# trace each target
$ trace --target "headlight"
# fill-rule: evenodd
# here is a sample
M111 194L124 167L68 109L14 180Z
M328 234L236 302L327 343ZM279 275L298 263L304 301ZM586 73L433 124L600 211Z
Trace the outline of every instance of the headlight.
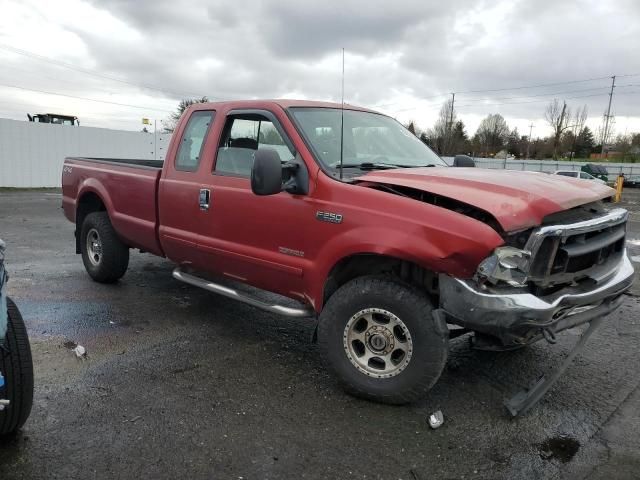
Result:
M491 256L481 262L477 270L477 274L479 277L487 280L494 284L496 284L502 281L512 286L520 287L525 286L527 279L527 273L529 269L530 252L520 249L507 246L496 248Z

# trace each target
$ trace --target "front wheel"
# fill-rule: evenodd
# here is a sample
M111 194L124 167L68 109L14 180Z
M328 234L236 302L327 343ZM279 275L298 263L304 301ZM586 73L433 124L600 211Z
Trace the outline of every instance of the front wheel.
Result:
M22 427L31 412L33 397L33 370L31 352L26 329L21 314L12 299L7 299L8 321L8 327L4 341L0 340L0 372L4 378L4 385L0 387L0 400L8 400L9 404L0 412L0 436L13 433Z
M318 342L328 366L336 375L345 390L356 396L385 403L400 404L412 402L424 395L437 381L446 363L448 352L448 333L446 325L439 323L432 315L432 304L425 293L392 277L367 276L358 278L345 284L330 297L320 316L318 330Z

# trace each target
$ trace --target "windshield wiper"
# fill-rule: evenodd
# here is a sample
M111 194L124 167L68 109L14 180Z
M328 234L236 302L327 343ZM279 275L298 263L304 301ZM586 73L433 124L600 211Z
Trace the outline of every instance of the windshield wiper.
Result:
M416 165L394 164L380 163L364 162L362 163L346 163L342 165L342 168L358 168L362 170L384 170L402 168L411 168L432 167L437 166L433 164L420 165ZM340 164L335 166L336 169L341 169Z

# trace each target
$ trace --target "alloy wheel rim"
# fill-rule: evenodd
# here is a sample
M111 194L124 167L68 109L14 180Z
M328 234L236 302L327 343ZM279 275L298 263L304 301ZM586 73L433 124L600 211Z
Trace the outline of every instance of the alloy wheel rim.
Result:
M412 339L408 329L402 320L392 313L386 310L378 308L368 308L359 311L350 318L345 328L343 336L343 344L345 352L352 365L362 373L373 378L389 378L399 374L409 365L413 351Z
M91 228L87 234L87 251L88 257L92 265L96 266L100 264L103 254L102 245L99 233L96 231L98 230Z

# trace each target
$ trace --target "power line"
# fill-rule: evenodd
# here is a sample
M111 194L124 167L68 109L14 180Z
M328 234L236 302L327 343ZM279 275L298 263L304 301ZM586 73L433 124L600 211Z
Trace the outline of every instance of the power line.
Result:
M180 97L203 97L207 95L173 91L165 88L143 83L136 83L113 76L104 74L97 71L75 66L69 63L54 59L28 51L4 44L0 44L0 48L10 52L48 63L60 67L72 70L97 77L126 84L140 88L148 89L158 91ZM213 99L219 99L219 98L206 96Z
M577 80L541 84L520 86L514 87L480 90L474 90L460 91L455 93L461 94L478 93L482 93L504 91L525 89L536 88L569 84L579 83L583 83L591 81L601 80L611 78L608 76Z
M568 93L576 93L590 91L601 90L608 87L601 86L603 87L597 87L584 89L572 90L567 90L558 92L544 93L530 95L526 95L513 97L491 97L492 100L513 100L531 98L539 97L548 96L560 95ZM468 101L473 101L482 102L486 100L482 99L472 99Z
M545 102L550 99L542 99L529 101L513 102L487 103L480 103L482 102L461 105L457 105L456 108L471 107L496 106L505 105L517 105L524 104ZM391 110L395 113L400 113L418 110L430 107L442 107L441 103L436 103L395 110ZM583 95L567 97L564 99L569 100L574 99L596 97L609 95L606 93L596 93L598 94ZM632 92L628 92L618 93L618 95L635 95L640 93L640 91L634 91Z
M546 96L560 95L568 93L574 93L599 90L604 89L609 87L604 85L599 87L592 87L584 89L579 89L565 90L557 92L532 94L512 97L492 97L493 100L507 100L525 98L530 98ZM384 104L373 104L372 107L383 108L403 103L402 101ZM446 97L452 94L442 94L425 97L420 97L421 100ZM640 86L640 84L629 84L625 85L620 85L615 87L621 87ZM467 101L476 101L480 103L484 102L484 99L470 99ZM586 82L594 79L589 79L587 80L582 80L572 81L572 83L576 82ZM454 92L458 95L470 92ZM441 104L426 105L426 106L441 105ZM516 88L523 89L528 87L518 87ZM412 110L415 108L411 108L405 110ZM624 75L627 76L636 76L634 75ZM484 91L474 91L477 92L486 92ZM611 77L602 77L607 79ZM503 91L498 89L494 91Z
M538 100L515 102L487 103L479 103L462 105L458 105L458 107L475 107L488 106L511 105L515 105L533 103L537 103L549 101L549 99L540 99ZM565 100L584 98L603 96L609 95L606 93L597 93L599 94L582 95L569 97L565 97ZM634 94L637 92L625 92L625 94Z
M452 93L448 93L444 94L440 94L431 96L423 97L419 97L419 100L427 100L437 98L447 97ZM391 102L393 103L383 104L373 104L372 107L381 108L383 108L391 106L396 105L403 102Z
M26 91L30 91L40 93L78 99L95 102L115 105L141 109L148 110L159 111L167 113L171 113L170 110L161 109L150 107L136 105L123 103L101 100L78 96L67 94L60 93L28 88L14 85L4 84L0 83L0 86L4 87L13 88Z

